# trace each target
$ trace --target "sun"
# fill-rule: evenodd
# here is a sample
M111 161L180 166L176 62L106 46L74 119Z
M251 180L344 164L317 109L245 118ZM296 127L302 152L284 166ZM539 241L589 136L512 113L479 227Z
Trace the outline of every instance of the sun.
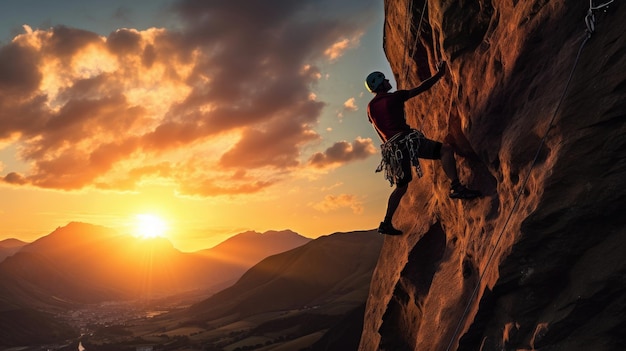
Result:
M155 215L151 214L137 214L135 217L135 236L145 239L149 239L161 237L164 237L167 230L167 225L165 221L161 218Z

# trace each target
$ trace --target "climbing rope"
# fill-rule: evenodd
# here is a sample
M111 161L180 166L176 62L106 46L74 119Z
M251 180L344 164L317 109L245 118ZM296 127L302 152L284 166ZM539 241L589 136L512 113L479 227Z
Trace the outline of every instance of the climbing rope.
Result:
M407 59L409 47L408 42L410 30L412 26L411 24L412 16L413 1L408 1L407 5L406 14L407 18L405 27L404 50L402 68L402 78L404 83L408 75L408 59ZM397 82L398 84L401 82Z
M412 21L409 20L413 17L408 15L410 13L412 16L413 9L413 1L408 1L407 11L407 23L405 31L405 42L403 62L403 71L402 82L406 84L408 80L409 66L407 57L413 57L413 55L421 34L421 30L428 2L429 1L425 0L421 11L420 18L414 40L410 53L408 47L409 47L408 42L410 32L411 33L410 29L413 28ZM422 130L422 125L423 119L418 122L417 130ZM431 103L427 105L428 107L432 106L432 99L435 95L431 93ZM428 109L425 115L428 115ZM436 54L436 50L432 52Z
M406 83L408 76L408 68L409 66L407 57L409 53L408 52L408 41L410 30L413 26L411 21L413 8L413 1L408 1L407 14L407 24L405 32L405 47L403 66L403 72L402 81ZM412 57L419 38L426 8L428 0L424 0L424 4L422 8L420 19L417 30L415 36L415 40L411 48L410 57ZM408 15L410 12L411 16Z
M595 20L594 11L602 9L606 9L613 0L597 6L593 6L593 0L590 0L590 5L588 13L585 18L585 22L587 26L586 35L579 48L572 68L563 91L558 102L547 129L542 138L529 170L523 181L517 194L513 205L506 219L503 227L485 264L485 266L471 295L446 349L446 351L450 351L453 344L460 331L461 325L467 316L471 305L477 294L479 288L493 258L511 218L519 203L522 194L530 177L531 173L539 158L541 150L547 138L549 131L553 128L553 124L562 103L563 102L579 60L582 50L585 45L595 31Z

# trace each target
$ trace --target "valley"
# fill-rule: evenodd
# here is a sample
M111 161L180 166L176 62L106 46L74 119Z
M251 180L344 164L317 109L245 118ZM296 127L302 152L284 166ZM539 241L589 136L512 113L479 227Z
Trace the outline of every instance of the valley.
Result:
M56 315L58 319L63 321L79 331L83 335L88 335L92 336L99 331L105 330L112 327L125 327L132 323L140 323L166 313L174 312L188 307L193 303L199 301L211 293L204 291L196 291L185 294L181 294L148 301L142 300L122 301L111 301L81 306L80 308L70 310Z
M182 321L178 319L179 313L183 310L184 306L151 306L171 308L173 313L169 315L164 314L154 317L149 316L154 313L162 313L166 311L140 307L130 304L110 304L81 311L81 316L74 317L72 322L82 325L83 335L60 350L72 350L72 345L78 345L78 341L88 350L134 350L139 347L150 348L154 350L250 350L257 349L270 350L290 345L301 345L297 349L308 347L321 338L325 331L337 322L338 318L314 313L314 308L309 308L265 313L241 319L234 315L210 321ZM102 317L101 324L91 322L92 316Z

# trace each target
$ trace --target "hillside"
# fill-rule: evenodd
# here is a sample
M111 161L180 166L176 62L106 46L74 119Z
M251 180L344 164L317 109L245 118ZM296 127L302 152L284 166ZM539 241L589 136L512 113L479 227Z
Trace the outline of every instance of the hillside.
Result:
M413 180L393 221L405 235L386 238L374 273L359 350L616 350L625 348L624 330L626 310L626 220L624 216L626 165L626 68L625 5L616 1L607 9L593 12L595 32L588 38L585 22L589 1L513 1L427 2L423 15L424 1L385 1L384 49L400 88L412 88L431 75L440 59L448 62L448 72L432 89L407 103L407 120L413 127L422 129L429 138L448 141L458 150L461 180L486 194L483 198L469 201L450 200L447 196L449 184L438 162L423 161L424 178Z
M360 288L368 286L371 276L372 264L378 256L378 249L383 239L371 232L350 232L321 237L301 247L265 259L250 269L231 287L220 292L191 308L195 319L215 319L230 314L246 316L272 311L294 309L326 304L337 299L346 299L346 293L357 293L362 296L366 296L366 291L356 291Z
M224 267L220 268L221 273L227 271L235 278L226 282L223 287L227 287L232 284L238 279L251 267L258 263L265 258L272 255L287 251L305 244L312 240L289 230L281 231L269 231L262 233L254 231L243 232L227 239L214 247L196 252L197 253L215 262L220 262L224 264Z

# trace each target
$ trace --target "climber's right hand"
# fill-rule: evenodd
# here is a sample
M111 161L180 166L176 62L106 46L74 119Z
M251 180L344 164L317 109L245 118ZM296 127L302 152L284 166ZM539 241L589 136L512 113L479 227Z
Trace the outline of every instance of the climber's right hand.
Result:
M446 62L444 61L440 61L437 66L437 70L439 74L439 72L444 73L446 68Z

